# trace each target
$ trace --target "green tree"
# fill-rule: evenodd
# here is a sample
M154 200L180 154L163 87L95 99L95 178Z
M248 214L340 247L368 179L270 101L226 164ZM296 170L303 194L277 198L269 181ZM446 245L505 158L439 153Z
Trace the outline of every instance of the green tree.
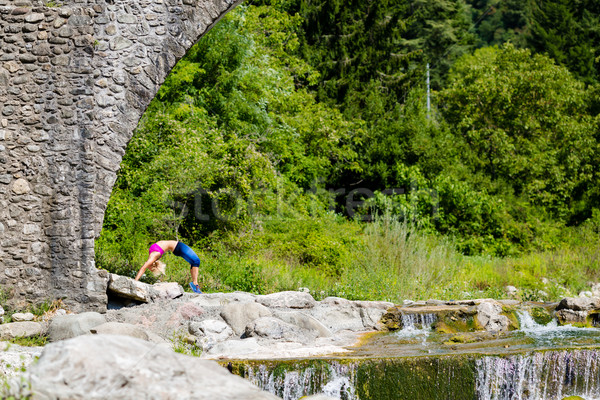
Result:
M527 40L528 45L537 52L546 54L555 60L558 64L566 66L574 74L587 83L598 82L600 47L600 4L594 0L578 0L574 1L566 0L532 0L531 12Z
M464 152L464 160L474 173L486 176L497 189L509 185L516 195L525 195L535 204L543 206L557 216L566 218L574 194L581 192L580 188L591 185L592 161L595 143L592 119L586 112L586 92L583 84L575 79L566 68L555 65L550 58L540 55L532 55L529 50L519 50L510 45L506 45L501 48L485 48L465 57L455 64L449 78L449 87L439 93L438 99L443 103L442 111L447 121L454 127L456 136L460 139L468 151Z
M478 47L483 47L503 44L509 41L519 48L526 47L526 41L525 34L528 28L528 18L531 2L518 0L467 0L472 9L472 19L475 30L477 32L480 42Z

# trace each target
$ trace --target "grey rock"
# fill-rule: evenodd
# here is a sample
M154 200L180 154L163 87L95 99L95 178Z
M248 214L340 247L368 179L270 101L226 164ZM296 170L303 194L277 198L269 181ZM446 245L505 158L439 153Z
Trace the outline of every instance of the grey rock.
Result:
M507 316L501 314L502 312L502 305L498 302L494 300L486 300L477 305L477 322L487 331L497 332L502 331L507 331L510 325L510 321Z
M0 325L0 339L4 340L9 339L20 337L30 337L40 335L44 332L43 325L37 322L27 321L25 322L16 322L8 323Z
M317 337L331 337L332 333L330 329L313 317L302 312L296 311L286 312L288 311L283 312L279 311L274 313L274 316L285 322L296 326L304 330L314 332Z
M33 399L87 399L92 400L109 399L152 399L211 400L215 399L228 400L274 400L278 398L252 385L247 381L230 373L215 362L182 355L165 348L132 337L112 335L89 335L47 345L44 349L37 363L31 366L25 378L31 383L31 392L35 394ZM3 388L3 397L11 396L10 389Z
M25 194L30 192L30 187L28 183L25 179L22 178L18 178L13 184L12 189L14 193L20 195Z
M254 354L260 354L264 349L258 342L257 337L251 337L253 338L230 340L218 343L212 347L207 351L207 355L216 354L223 358L231 358L248 357Z
M184 290L182 286L175 282L160 282L162 283L157 283L152 286L153 290L154 288L153 298L164 299L172 300L180 297L184 295Z
M219 320L209 319L198 322L193 322L193 321L189 323L189 332L196 336L205 337L211 342L220 342L225 340L231 337L234 333L230 326L224 322Z
M556 309L557 310L567 309L575 311L588 311L598 309L600 309L600 297L580 297L578 298L566 298L562 299Z
M21 346L6 342L0 342L0 380L16 377L24 369L28 368L36 359L40 355L43 348L41 347L29 347Z
M581 310L562 309L556 312L556 316L558 320L562 325L571 324L575 323L576 324L585 324L587 320L588 312Z
M31 13L25 17L25 21L29 23L34 23L42 21L44 18L44 14L40 13Z
M224 306L221 311L220 315L233 330L236 335L240 335L243 334L247 325L258 318L272 316L272 313L269 309L262 305L257 303L232 303Z
M90 333L103 335L107 334L128 336L155 343L166 343L168 342L155 334L146 330L142 326L125 323L113 322L107 322L90 329Z
M151 287L145 283L115 274L110 274L108 285L108 291L113 294L125 298L145 302L151 301Z
M12 320L15 322L19 322L32 321L36 317L31 313L14 313L12 316Z
M514 296L518 293L518 289L515 287L511 285L507 285L505 288L505 292L510 296Z
M109 45L110 49L116 51L120 51L128 48L132 46L133 42L130 40L126 38L119 36L118 36L111 40Z
M245 329L244 335L247 337L257 337L277 340L279 341L302 342L306 343L311 340L306 335L306 330L299 329L297 326L289 324L275 317L261 317L251 322Z
M354 304L350 301L345 299L334 297L329 297L322 301L310 310L310 314L325 326L333 333L345 330L356 331L363 331L366 329L363 321L363 315L361 315L361 308Z
M242 292L233 292L231 293L205 293L201 296L193 296L190 301L202 307L222 307L228 304L235 303L255 303L256 295L250 293Z
M48 333L49 341L54 342L71 338L82 335L90 334L91 329L107 322L105 316L96 312L87 312L79 314L71 314L55 317L50 323Z
M257 296L256 301L265 306L271 308L293 308L298 309L313 308L316 304L316 302L310 294L305 292L289 291L285 291L266 295Z

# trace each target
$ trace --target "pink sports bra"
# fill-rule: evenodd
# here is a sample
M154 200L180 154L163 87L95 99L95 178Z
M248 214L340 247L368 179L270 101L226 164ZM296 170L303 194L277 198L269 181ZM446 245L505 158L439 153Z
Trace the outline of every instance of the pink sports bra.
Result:
M156 243L155 243L151 245L149 249L149 253L156 252L160 252L161 256L164 254L164 250Z

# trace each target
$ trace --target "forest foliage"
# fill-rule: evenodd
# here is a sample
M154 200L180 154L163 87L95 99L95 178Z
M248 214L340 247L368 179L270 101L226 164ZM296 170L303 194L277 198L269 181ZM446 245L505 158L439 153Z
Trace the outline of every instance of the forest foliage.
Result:
M598 277L598 233L600 225L598 84L600 7L594 1L544 1L452 0L418 1L264 0L237 7L196 44L174 68L145 114L127 148L96 245L97 265L132 277L146 257L149 244L160 239L181 239L192 245L203 259L201 278L204 289L264 292L305 286L321 295L398 300L405 296L454 296L478 292L501 297L503 284L521 285L528 295L542 291L546 297L581 289ZM171 257L169 270L185 272L185 263Z

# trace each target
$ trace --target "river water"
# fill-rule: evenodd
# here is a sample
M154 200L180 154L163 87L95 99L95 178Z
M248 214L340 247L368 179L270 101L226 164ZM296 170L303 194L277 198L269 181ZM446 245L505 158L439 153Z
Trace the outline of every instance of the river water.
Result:
M435 399L526 400L560 400L570 396L579 396L587 400L600 400L600 330L596 328L577 328L569 325L559 326L555 320L546 325L538 325L526 311L519 311L520 330L503 334L471 333L455 343L456 335L434 333L431 327L436 321L435 315L409 315L399 331L374 336L348 354L315 359L244 362L242 375L258 386L287 400L295 400L306 395L321 393L343 400Z

